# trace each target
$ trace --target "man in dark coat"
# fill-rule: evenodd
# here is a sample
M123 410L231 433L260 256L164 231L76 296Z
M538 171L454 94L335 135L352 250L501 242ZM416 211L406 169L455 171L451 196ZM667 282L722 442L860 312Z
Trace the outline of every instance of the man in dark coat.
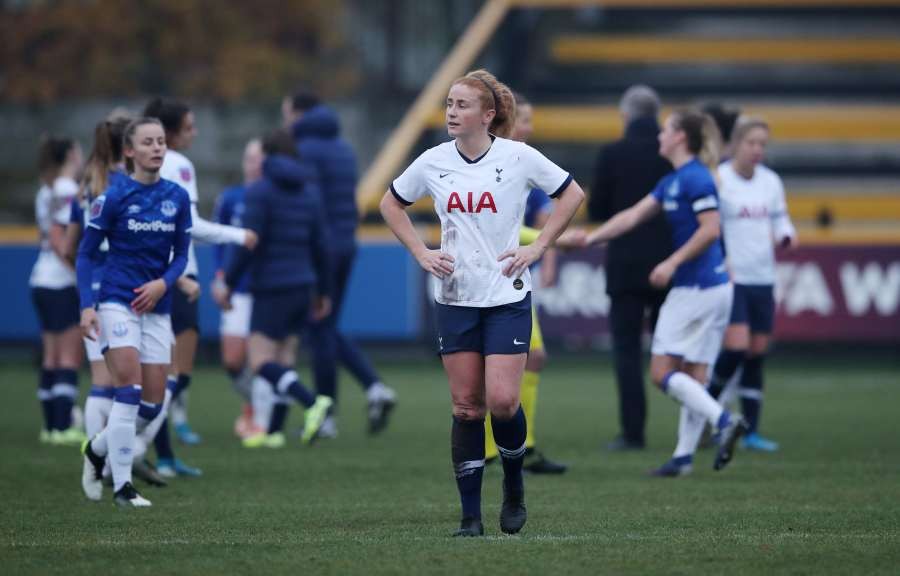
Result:
M651 331L666 293L651 286L648 278L653 268L671 253L670 235L664 217L662 213L609 244L606 259L607 291L611 300L610 319L615 367L619 394L621 433L607 446L612 450L642 449L645 445L646 402L643 379L642 338L645 321L648 317ZM627 89L620 102L620 110L625 126L624 137L603 147L598 157L588 207L591 221L602 222L635 204L653 190L659 180L673 169L659 154L657 115L661 106L657 94L648 86L638 85Z

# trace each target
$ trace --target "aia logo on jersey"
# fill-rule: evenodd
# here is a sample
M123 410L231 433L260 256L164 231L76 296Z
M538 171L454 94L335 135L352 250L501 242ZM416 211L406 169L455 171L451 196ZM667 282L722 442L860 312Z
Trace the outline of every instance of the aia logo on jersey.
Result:
M177 207L173 201L169 200L164 200L161 205L161 212L165 217L170 218L174 216L177 212Z
M451 192L448 201L446 211L451 214L455 210L465 213L479 213L483 210L489 210L493 213L497 213L497 209L493 197L490 192L482 192L476 203L474 192L468 192L466 198L466 204L463 203L463 199L458 192Z
M192 181L192 173L190 169L186 167L182 167L179 171L180 176L183 182L187 183Z
M105 194L104 196L100 196L93 201L90 208L90 215L92 219L100 216L102 212L105 201Z
M737 217L743 219L764 219L769 217L767 206L742 206Z

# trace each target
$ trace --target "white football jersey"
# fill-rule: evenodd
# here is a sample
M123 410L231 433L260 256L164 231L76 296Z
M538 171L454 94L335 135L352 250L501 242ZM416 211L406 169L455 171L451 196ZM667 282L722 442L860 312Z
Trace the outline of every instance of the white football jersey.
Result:
M783 185L779 176L772 170L762 165L756 166L753 177L748 180L736 173L730 161L719 165L718 172L720 180L720 211L727 258L734 283L750 285L774 285L776 276L774 246L788 237L793 238L796 232L787 212Z
M532 188L541 188L554 198L570 184L571 176L536 150L526 144L497 137L487 152L475 160L466 159L458 150L454 141L447 142L425 151L392 183L391 190L397 199L408 206L425 195L432 196L442 229L441 250L454 257L454 273L435 284L434 297L441 304L477 307L491 307L519 301L531 290L530 272L526 270L519 278L508 278L501 273L507 262L496 261L501 253L519 247L519 234L528 195Z
M245 240L245 233L243 229L209 221L200 217L197 209L198 197L198 192L195 169L191 161L178 151L168 149L159 173L162 178L173 181L185 189L188 193L191 204L191 214L193 225L190 238L214 244L223 244L228 243L243 244ZM188 253L188 262L185 269L184 275L198 275L198 267L192 240Z
M78 185L72 178L62 177L55 180L52 187L43 184L36 197L35 204L36 219L40 234L40 252L30 277L30 286L35 287L58 289L75 285L75 271L58 257L51 247L49 239L50 229L53 224L68 226L71 213L71 203L78 191Z

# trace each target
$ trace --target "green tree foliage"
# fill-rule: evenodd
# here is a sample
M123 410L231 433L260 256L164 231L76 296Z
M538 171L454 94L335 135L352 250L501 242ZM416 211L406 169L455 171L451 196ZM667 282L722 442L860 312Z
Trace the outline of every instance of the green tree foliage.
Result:
M326 96L337 96L353 88L357 76L344 41L341 0L62 0L54 2L24 2L13 8L8 3L0 14L0 33L4 40L0 47L0 98L9 102L44 104L67 98L118 97L164 92L194 99L234 102L239 100L277 98L300 84L314 87Z

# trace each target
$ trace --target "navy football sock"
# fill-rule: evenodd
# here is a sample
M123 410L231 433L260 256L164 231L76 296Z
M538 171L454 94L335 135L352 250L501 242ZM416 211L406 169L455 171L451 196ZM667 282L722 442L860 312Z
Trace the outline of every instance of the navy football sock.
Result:
M451 450L453 466L464 518L481 518L481 492L485 454L485 439L484 420L463 420L454 416L452 425L451 438Z
M78 374L77 370L71 369L59 369L55 371L55 380L53 386L54 420L58 429L65 430L71 427L72 423L72 409L78 396Z
M749 433L757 432L760 416L763 391L763 378L762 374L763 356L748 356L745 362L740 384L740 394L742 411L749 427Z
M258 374L272 385L276 393L281 396L288 395L307 408L311 407L315 402L315 395L300 383L298 375L294 370L286 368L274 362L268 362L260 367Z
M175 458L171 443L168 417L163 422L154 440L154 444L158 459L162 460L165 459L170 460Z
M717 360L713 370L713 375L710 383L709 390L710 395L717 399L730 379L744 361L746 353L742 350L723 349Z
M37 395L40 402L44 421L44 429L48 431L57 429L55 411L55 405L52 390L55 378L55 370L45 369L41 369L38 391Z
M270 417L269 426L267 432L269 434L277 433L282 431L288 414L289 405L284 401L277 401L273 404Z
M525 443L527 434L527 424L524 412L521 405L511 419L503 420L492 414L491 421L494 439L501 457L504 471L504 482L507 489L516 492L520 492L524 489L522 473L523 462L526 449Z
M180 397L183 392L188 389L191 383L192 376L189 374L178 374L176 384L173 391L173 395L172 399L173 401Z

